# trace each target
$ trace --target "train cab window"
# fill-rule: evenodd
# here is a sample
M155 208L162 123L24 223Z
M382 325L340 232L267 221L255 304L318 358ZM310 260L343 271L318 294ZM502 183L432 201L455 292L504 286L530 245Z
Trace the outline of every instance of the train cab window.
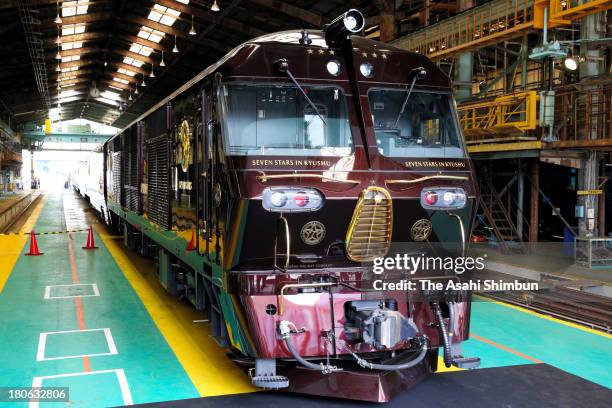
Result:
M225 148L228 155L272 155L295 156L349 156L353 150L353 145L345 98L339 89L331 87L305 87L306 92L315 106L316 110L307 102L299 90L293 86L253 85L233 85L225 85L220 96L224 126Z
M453 158L464 157L465 153L461 141L450 95L427 92L413 91L406 102L407 90L371 89L368 95L378 150L383 155L389 157L414 157Z

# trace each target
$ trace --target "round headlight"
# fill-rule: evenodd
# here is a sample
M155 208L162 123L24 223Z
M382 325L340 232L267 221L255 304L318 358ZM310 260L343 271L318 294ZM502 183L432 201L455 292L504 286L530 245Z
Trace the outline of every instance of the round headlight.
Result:
M339 62L335 60L330 60L326 65L327 70L330 74L334 76L338 76L339 75L341 71L341 67Z
M349 30L351 31L354 30L357 25L357 21L355 17L352 15L347 15L344 20L345 27Z
M448 204L452 204L455 200L456 196L457 195L453 192L448 191L444 193L443 198L444 202Z
M374 74L374 68L370 63L366 62L365 62L360 65L360 71L363 76L367 78L371 78Z
M274 192L270 197L270 201L273 205L277 207L281 207L284 206L287 200L285 193L281 192Z
M438 198L436 193L432 191L427 191L424 196L424 200L427 205L434 205L437 201Z

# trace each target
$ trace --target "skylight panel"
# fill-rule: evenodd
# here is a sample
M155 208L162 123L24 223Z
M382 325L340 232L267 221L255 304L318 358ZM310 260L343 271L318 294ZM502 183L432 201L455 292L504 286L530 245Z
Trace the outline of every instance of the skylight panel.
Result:
M63 91L59 93L59 97L61 98L65 98L74 96L78 94L79 93L75 90L70 90L66 91Z
M71 76L66 76L60 77L60 81L66 81L75 79L78 77L75 75L69 75Z
M180 15L180 12L174 9L155 3L153 7L148 16L148 19L168 26L172 26L176 20Z
M140 68L144 63L145 62L131 57L124 57L123 62L125 64L134 66Z
M123 89L113 85L109 85L109 89L110 88L117 90L122 91Z
M71 56L63 56L61 60L62 63L75 61L80 60L80 55L73 55Z
M141 45L142 44L133 43L130 48L129 50L132 52L148 57L153 51L153 49L149 47Z
M119 73L130 76L135 76L136 72L134 72L134 71L122 68L120 68L116 71Z
M62 25L62 36L69 35L84 33L85 31L85 24L84 23L80 23L76 24Z
M156 43L159 43L164 36L165 35L163 32L150 28L146 26L142 26L138 34L138 37L152 41Z
M121 99L120 96L120 94L112 91L106 90L101 93L101 97L111 100L115 100L116 101Z
M61 71L62 73L69 72L77 71L79 68L79 66L74 66L70 67L62 68Z
M102 96L99 97L95 99L98 101L109 105L116 106L119 104L115 101Z
M81 48L83 43L84 42L81 41L77 42L69 42L63 43L61 44L62 50L69 50L74 49Z
M188 3L189 5L189 1L191 0L176 0L176 1L187 5Z
M82 15L87 13L89 4L89 0L78 0L74 1L66 1L62 2L62 17L68 17L78 15Z
M121 78L115 77L113 77L114 82L115 81L126 85L129 84L129 81L126 80Z

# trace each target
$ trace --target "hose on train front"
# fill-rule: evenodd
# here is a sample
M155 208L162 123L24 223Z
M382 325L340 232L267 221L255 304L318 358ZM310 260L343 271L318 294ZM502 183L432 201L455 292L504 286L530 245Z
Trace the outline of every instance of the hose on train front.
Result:
M438 303L432 303L432 308L437 321L439 331L443 342L444 350L444 355L443 359L446 367L450 367L452 364L452 356L449 337L448 332L444 323L442 314L440 306Z
M312 363L303 358L295 348L291 339L291 330L289 326L294 324L287 321L281 321L279 324L279 331L287 347L287 348L294 358L296 360L302 365L307 368L314 370L320 371L324 374L328 374L332 372L341 370L334 366L330 365L321 363L317 364Z
M404 363L398 364L381 364L371 363L366 360L361 358L354 353L352 353L355 358L357 362L361 367L366 368L377 370L390 371L398 371L413 367L421 363L426 356L429 349L425 341L418 355L414 358Z

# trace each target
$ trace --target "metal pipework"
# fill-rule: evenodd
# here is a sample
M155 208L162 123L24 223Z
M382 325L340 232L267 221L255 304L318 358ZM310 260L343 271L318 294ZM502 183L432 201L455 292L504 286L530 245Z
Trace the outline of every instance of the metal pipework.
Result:
M465 257L466 251L466 237L465 228L462 220L460 216L456 214L452 213L449 212L447 216L452 217L456 219L459 225L461 233L462 245L462 257Z
M278 326L278 330L288 349L294 358L296 360L302 365L307 368L314 370L320 371L324 374L329 374L335 371L342 371L338 367L328 364L319 363L318 365L310 362L303 358L295 348L291 340L291 333L290 325L296 326L292 322L288 321L281 321Z

